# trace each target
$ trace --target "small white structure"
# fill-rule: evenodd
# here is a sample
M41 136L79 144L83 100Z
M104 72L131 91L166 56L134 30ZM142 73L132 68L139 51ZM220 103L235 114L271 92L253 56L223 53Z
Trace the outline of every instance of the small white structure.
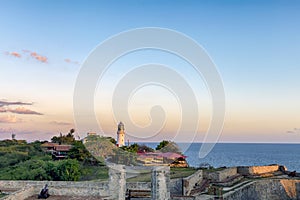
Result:
M120 147L125 146L125 132L124 125L121 121L118 125L117 138L117 146Z

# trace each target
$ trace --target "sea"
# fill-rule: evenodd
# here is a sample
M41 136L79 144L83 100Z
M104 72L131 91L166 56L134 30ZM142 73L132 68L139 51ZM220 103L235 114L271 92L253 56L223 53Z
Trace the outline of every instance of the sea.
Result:
M287 144L253 143L217 143L209 154L204 158L199 158L199 153L202 143L192 143L187 150L183 152L187 159L189 166L194 167L206 166L221 167L242 166L265 165L276 164L285 165L289 171L300 171L300 144ZM141 143L150 147L155 148L158 143ZM182 147L188 145L185 143L177 143L179 147Z

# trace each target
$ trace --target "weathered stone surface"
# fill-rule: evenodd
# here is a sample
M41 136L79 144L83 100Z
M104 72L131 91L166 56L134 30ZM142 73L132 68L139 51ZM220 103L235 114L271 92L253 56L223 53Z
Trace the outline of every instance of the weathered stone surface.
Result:
M278 171L279 171L280 167L280 165L269 165L267 166L244 166L238 167L238 173L244 175L257 175L271 173ZM286 167L283 168L286 170Z
M202 182L203 178L203 172L202 170L198 170L198 171L188 177L184 178L183 179L183 195L190 195L190 194L192 190L195 186L196 184L200 184Z
M108 182L104 181L103 182L97 181L83 181L79 182L65 181L6 181L2 180L4 181L0 181L0 188L15 189L21 190L22 188L33 187L34 187L38 194L42 188L43 188L45 184L48 184L49 188L49 193L53 195L66 195L95 196L108 196L109 194Z
M266 180L262 180L254 181L234 190L229 192L224 195L223 194L223 199L226 200L245 200L243 199L252 200L270 200L268 199L277 200L293 200L300 199L300 193L299 188L300 180L282 179L264 179Z
M220 182L232 176L238 175L237 174L237 168L235 167L229 167L231 168L226 168L219 171L212 172L206 171L203 173L203 177L206 179L208 179L214 182Z
M126 188L128 189L135 190L149 190L151 187L151 182L127 182L126 184Z
M1 198L1 200L21 200L29 197L33 195L38 192L37 191L36 188L32 187L27 187L23 188L7 196Z
M125 166L123 165L111 165L107 166L109 167L109 192L111 199L118 200L124 200L126 196L126 173Z
M154 200L165 200L170 199L170 167L166 166L156 166L158 167L153 167L151 178L151 198Z
M170 179L170 194L173 195L183 195L183 188L182 184L183 182L182 178L178 178L176 179Z

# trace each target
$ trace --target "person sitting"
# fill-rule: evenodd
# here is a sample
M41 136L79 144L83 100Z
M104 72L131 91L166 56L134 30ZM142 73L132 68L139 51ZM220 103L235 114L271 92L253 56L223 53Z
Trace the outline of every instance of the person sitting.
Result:
M294 172L290 172L288 176L293 177L297 176L296 175L296 171L292 171Z
M47 199L50 195L48 193L48 185L46 184L44 188L43 188L38 196L38 199Z

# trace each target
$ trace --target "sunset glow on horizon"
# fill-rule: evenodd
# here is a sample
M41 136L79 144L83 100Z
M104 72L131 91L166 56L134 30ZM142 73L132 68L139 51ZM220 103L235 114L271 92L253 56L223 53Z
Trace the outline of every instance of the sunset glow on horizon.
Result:
M93 50L109 37L130 29L146 27L160 27L174 30L189 36L205 49L217 67L224 85L226 100L226 116L223 131L218 142L300 143L300 61L299 57L300 47L300 3L296 1L225 1L171 1L133 1L129 2L115 1L110 2L102 1L28 1L14 0L0 2L0 22L1 26L0 49L0 139L10 139L13 132L17 139L36 140L48 140L61 132L66 133L72 128L77 129L74 118L73 107L73 99L75 84L82 65ZM101 126L99 134L115 137L119 121L123 121L127 132L135 137L127 137L131 141L140 141L136 138L152 134L152 130L147 129L154 119L161 119L161 124L152 129L160 134L141 141L158 141L163 139L172 140L178 133L177 142L187 142L194 134L189 126L183 127L183 131L177 133L181 120L181 107L177 97L169 90L158 85L144 85L131 95L131 100L117 98L116 102L128 101L128 107L118 111L120 115L113 113L112 100L114 89L124 77L125 74L144 64L156 64L165 65L181 76L188 84L195 94L199 109L198 130L194 142L202 142L209 127L212 116L212 109L211 95L203 78L199 77L191 65L178 56L162 51L150 50L132 52L120 58L112 64L99 81L95 92L94 106L97 119ZM144 131L134 133L127 121L121 118L123 112L128 112L131 120ZM158 105L164 108L165 121L159 110L150 110ZM87 126L82 133L75 133L82 137L89 131L97 131Z

